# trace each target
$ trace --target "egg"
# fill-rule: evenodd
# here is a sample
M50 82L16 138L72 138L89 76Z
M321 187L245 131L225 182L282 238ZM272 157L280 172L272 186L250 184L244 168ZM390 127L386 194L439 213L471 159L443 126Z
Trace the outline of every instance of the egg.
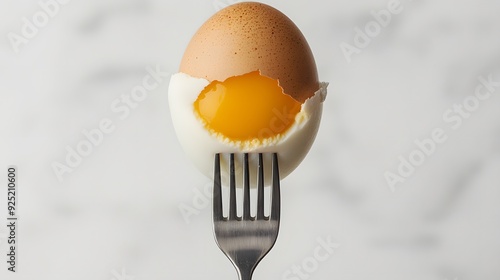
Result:
M218 12L204 23L192 38L183 56L179 72L171 77L168 93L172 121L181 146L199 170L209 178L213 176L215 154L222 153L221 164L223 183L228 181L228 154L236 153L236 174L242 174L241 162L243 153L250 153L251 178L256 178L257 153L264 153L265 181L269 185L271 172L271 153L278 153L280 177L284 178L292 172L306 156L314 141L320 124L322 104L326 97L328 84L319 82L313 54L304 36L293 22L281 12L265 4L252 2L245 2L230 6Z

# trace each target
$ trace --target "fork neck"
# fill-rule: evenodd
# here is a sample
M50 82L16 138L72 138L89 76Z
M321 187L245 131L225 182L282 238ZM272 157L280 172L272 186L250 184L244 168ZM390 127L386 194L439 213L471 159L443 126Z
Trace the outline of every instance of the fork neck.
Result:
M244 269L240 270L242 271L238 271L239 276L239 280L251 280L252 278L253 270L249 270L247 271Z
M245 263L240 263L239 265L235 265L233 264L237 271L238 272L239 280L251 280L256 264L255 266L255 262L249 262Z

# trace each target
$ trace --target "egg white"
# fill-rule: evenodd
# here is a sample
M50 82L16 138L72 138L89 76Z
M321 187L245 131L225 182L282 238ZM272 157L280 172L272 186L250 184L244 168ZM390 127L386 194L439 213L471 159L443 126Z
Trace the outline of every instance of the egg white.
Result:
M214 160L214 154L221 153L221 169L223 184L227 183L229 170L228 165L229 153L236 153L236 175L241 178L242 171L241 164L242 158L242 153L250 153L251 181L255 181L256 175L257 157L255 153L278 153L280 177L282 179L289 175L301 162L309 151L316 136L319 126L322 113L322 104L326 97L328 83L321 83L320 88L314 95L303 103L300 111L297 115L294 122L284 134L266 141L260 141L234 142L210 132L196 114L193 104L202 90L210 83L207 79L196 78L184 73L176 73L171 78L168 93L169 105L174 128L180 143L186 153L200 171L209 178L213 180ZM264 156L265 178L266 185L270 184L271 166L271 159L270 154Z

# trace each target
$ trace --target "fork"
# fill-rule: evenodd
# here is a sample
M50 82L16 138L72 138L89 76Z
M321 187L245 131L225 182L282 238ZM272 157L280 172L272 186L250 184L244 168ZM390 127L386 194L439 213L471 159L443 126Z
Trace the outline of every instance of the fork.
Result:
M272 176L271 209L269 217L264 215L264 177L263 154L258 153L257 208L256 217L252 217L250 213L250 187L249 154L245 153L243 159L243 212L241 217L237 216L235 165L234 158L234 154L230 154L229 203L228 215L224 218L222 210L221 175L220 166L220 154L215 154L214 180L213 211L214 233L217 245L230 260L236 269L240 280L251 280L253 272L258 264L274 245L278 236L280 216L280 183L278 163L278 157L276 153L272 154Z

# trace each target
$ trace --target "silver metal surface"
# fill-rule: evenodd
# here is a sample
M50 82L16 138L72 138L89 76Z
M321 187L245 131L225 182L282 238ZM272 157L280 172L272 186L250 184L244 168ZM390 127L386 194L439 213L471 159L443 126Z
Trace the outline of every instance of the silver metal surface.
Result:
M240 218L237 213L235 168L234 159L234 154L230 154L230 181L229 206L228 217L223 217L220 163L220 154L215 154L213 210L214 232L216 241L219 247L232 262L238 273L240 280L250 280L256 266L274 245L278 235L280 216L280 183L278 163L278 157L276 153L272 155L272 174L271 209L269 217L264 215L264 178L263 155L258 153L259 161L257 187L257 212L255 218L250 215L250 192L249 165L248 154L244 154L243 173L243 214Z

